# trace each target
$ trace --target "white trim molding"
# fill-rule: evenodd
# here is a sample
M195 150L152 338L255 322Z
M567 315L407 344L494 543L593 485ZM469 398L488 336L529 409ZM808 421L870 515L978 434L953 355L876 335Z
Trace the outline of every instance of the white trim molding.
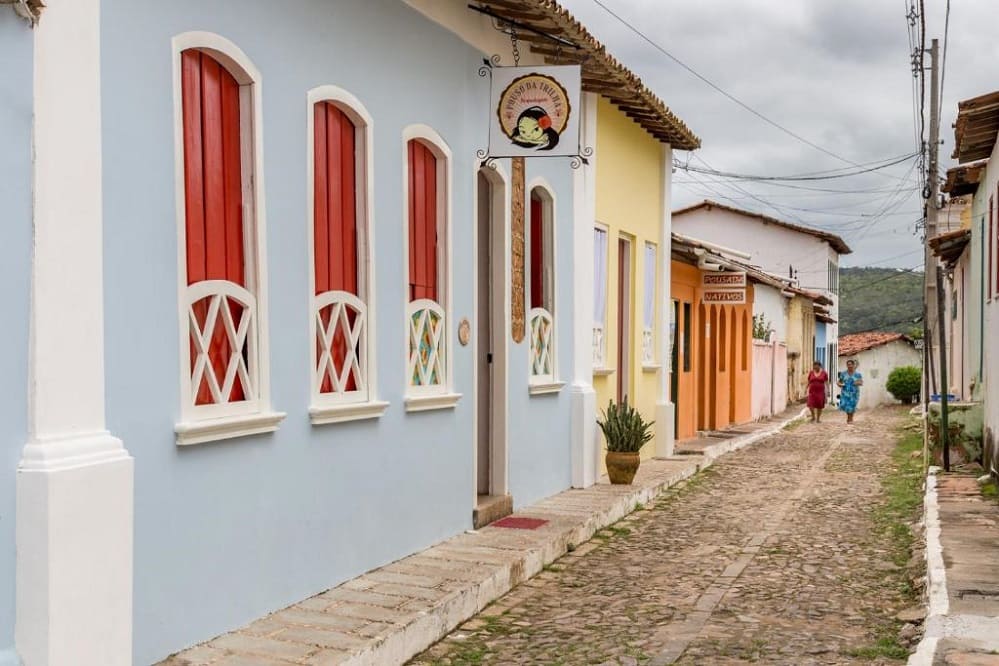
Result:
M33 228L32 287L28 395L28 436L16 478L16 604L15 643L19 659L30 665L81 664L124 666L132 663L133 495L134 463L121 442L105 429L103 248L100 0L47 0L46 20L34 32L33 175ZM68 98L75 102L72 113L65 109Z
M441 135L428 125L414 124L405 127L402 133L402 169L403 213L402 236L403 243L402 282L405 303L403 332L405 348L406 385L405 396L406 411L419 411L453 407L462 395L454 391L453 376L453 338L449 330L453 318L452 307L452 206L453 158L451 149ZM439 302L423 299L409 302L409 199L408 195L409 181L408 144L415 139L430 149L437 161L437 228L439 241L437 251L438 270L437 285ZM433 372L420 374L421 384L413 384L414 372L422 368L429 370L419 357L419 335L430 331L433 342L432 358L427 359L437 365L438 377L433 381Z
M659 295L656 300L658 329L658 370L656 404L656 421L654 443L656 457L669 457L673 455L675 438L674 425L675 403L670 392L670 378L672 358L671 331L674 324L671 290L671 259L672 153L670 145L663 143L660 161L662 184L662 207L657 259L659 265L656 274ZM679 331L676 336L679 345Z
M599 147L596 143L597 97L594 93L584 93L580 111L582 145L594 148L595 157L572 173L573 206L572 261L573 284L579 287L571 291L573 302L571 328L573 338L572 353L572 382L570 389L571 482L573 487L586 488L597 481L600 449L595 425L596 417L596 395L592 384L594 367L593 349L594 299L592 287L594 283L594 229L596 222L596 170L599 160Z
M377 399L377 368L375 328L374 213L374 173L373 150L374 124L371 114L355 95L335 85L321 85L307 92L307 161L306 165L309 293L310 297L310 418L313 426L380 417L389 404ZM331 102L350 119L355 128L355 221L357 244L357 295L341 292L315 293L315 195L314 164L315 105L321 102ZM333 391L321 392L326 370L336 375L330 349L337 327L351 344L342 369L353 376L354 390L347 390L348 381L333 381ZM327 307L332 307L330 324L325 331L321 323L321 311Z
M272 431L285 415L270 408L266 251L263 151L262 78L260 72L242 50L228 39L211 32L193 31L175 35L171 44L173 61L175 166L175 201L178 241L177 259L179 358L181 397L180 421L175 426L178 446ZM193 367L191 356L191 322L196 320L191 309L193 294L204 292L209 281L188 285L186 255L186 219L181 54L187 49L198 49L213 57L234 77L240 87L241 143L243 166L243 215L246 288L229 282L225 288L218 284L225 281L210 281L216 288L213 293L224 294L229 302L237 289L241 295L237 300L252 313L247 332L226 329L229 334L242 333L249 342L247 373L240 377L246 400L229 402L226 393L213 394L213 404L195 405L198 388L191 380L198 377L201 358ZM270 423L265 429L260 427L261 421Z

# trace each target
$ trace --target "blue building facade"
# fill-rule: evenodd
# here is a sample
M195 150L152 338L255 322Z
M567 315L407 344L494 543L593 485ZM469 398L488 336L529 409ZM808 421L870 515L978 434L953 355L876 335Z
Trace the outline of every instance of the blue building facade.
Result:
M595 481L599 467L592 374L594 167L565 158L481 161L494 113L482 58L511 49L509 38L463 2L369 0L346 2L48 0L33 25L0 4L0 195L6 224L0 233L0 275L8 317L0 332L0 417L0 579L0 638L0 664L147 664L472 528L477 505L500 495L513 509ZM560 22L603 68L621 74L648 109L637 122L666 146L674 135L692 149L698 140L661 102L553 2L523 1ZM578 110L584 147L595 142L596 92L584 92ZM350 278L334 287L318 275L338 260ZM546 57L525 47L521 65L544 66Z

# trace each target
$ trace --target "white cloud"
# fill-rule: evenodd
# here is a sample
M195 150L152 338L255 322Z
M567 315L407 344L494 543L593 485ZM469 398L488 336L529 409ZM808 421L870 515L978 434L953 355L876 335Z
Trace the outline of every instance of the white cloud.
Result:
M862 163L915 151L905 0L602 0L605 4L689 66L774 121L845 158ZM839 168L847 165L800 142L760 120L678 66L619 23L592 0L563 0L563 4L620 60L639 75L702 139L703 148L695 153L716 168L740 173L787 174ZM921 262L919 238L912 233L921 212L920 184L911 173L911 192L892 213L871 225L869 216L882 210L910 162L873 175L803 184L846 190L879 190L873 193L833 194L744 182L735 185L775 207L770 207L738 190L731 182L697 184L711 179L677 172L675 193L677 207L704 198L730 197L729 203L839 232L856 251L843 264L865 265L912 251L885 264L908 268ZM941 129L941 172L950 166L957 101L999 89L999 43L991 26L999 25L999 3L994 0L965 0L952 3ZM944 0L927 0L927 47L932 36L944 37Z

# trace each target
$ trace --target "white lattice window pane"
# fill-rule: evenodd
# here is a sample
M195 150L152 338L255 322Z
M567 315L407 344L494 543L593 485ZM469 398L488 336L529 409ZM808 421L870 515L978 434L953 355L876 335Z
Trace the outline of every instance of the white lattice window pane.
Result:
M409 344L409 365L408 372L410 387L415 388L444 388L446 384L445 331L445 318L443 308L433 300L420 299L410 303L408 310Z
M256 400L258 395L256 358L255 299L246 289L232 282L217 280L197 282L187 288L187 305L191 367L191 404L197 406L248 402Z
M594 367L601 368L604 366L604 331L602 326L594 326L593 330L592 351Z
M651 365L655 363L655 346L653 330L650 328L643 329L642 348L642 361L644 365Z
M530 367L532 379L552 379L554 375L554 351L553 318L550 312L542 308L535 308L529 311L530 337Z
M321 396L332 398L351 398L362 401L367 396L367 362L366 337L367 317L366 306L356 295L342 291L332 291L317 296L315 303L317 357L314 375L314 389Z
M603 328L606 315L607 281L607 231L599 228L594 228L594 323L595 327Z

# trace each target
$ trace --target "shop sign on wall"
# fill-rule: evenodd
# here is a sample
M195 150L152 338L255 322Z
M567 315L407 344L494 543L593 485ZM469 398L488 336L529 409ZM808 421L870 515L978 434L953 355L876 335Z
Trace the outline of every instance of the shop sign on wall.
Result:
M706 304L738 305L746 303L746 292L747 278L745 272L703 272L702 277L702 302Z

